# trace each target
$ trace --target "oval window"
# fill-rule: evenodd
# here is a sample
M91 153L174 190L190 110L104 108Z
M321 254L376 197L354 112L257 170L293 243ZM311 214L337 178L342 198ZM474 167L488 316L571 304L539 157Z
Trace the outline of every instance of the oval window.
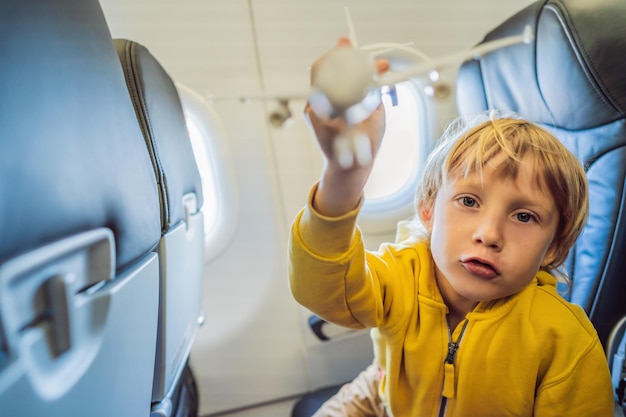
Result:
M238 200L236 196L233 164L229 152L225 133L214 110L202 96L183 84L176 83L185 116L186 122L198 168L201 176L204 201L202 209L204 220L206 254L205 261L209 261L218 254L227 246L234 234L236 228L238 211Z
M396 222L414 214L413 204L415 191L428 150L426 135L426 122L422 92L418 85L410 80L396 85L395 89L382 94L386 115L386 131L371 174L364 191L366 200L359 215L359 222L366 231L376 233L395 230Z

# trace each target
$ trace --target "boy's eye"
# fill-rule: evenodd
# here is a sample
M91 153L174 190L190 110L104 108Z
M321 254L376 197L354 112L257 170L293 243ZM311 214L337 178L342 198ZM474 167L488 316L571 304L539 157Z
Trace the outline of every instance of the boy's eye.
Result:
M462 204L467 207L473 207L476 205L476 201L475 199L471 197L465 196L466 197L462 197L461 200Z
M533 220L533 215L529 213L518 213L516 216L518 220L519 221L525 223L529 222Z

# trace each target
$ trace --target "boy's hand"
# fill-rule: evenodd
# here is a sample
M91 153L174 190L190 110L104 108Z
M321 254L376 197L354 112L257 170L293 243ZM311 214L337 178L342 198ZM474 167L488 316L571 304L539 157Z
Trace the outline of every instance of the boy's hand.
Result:
M305 114L324 154L327 161L321 181L313 202L315 209L325 216L339 216L355 208L358 204L362 194L363 188L371 171L375 156L380 146L385 128L385 117L384 108L381 102L376 110L363 121L355 125L349 125L341 118L325 119L319 118L307 103L305 110ZM347 139L356 144L357 149L352 149L358 163L347 163L341 160L340 145L346 146ZM390 68L387 60L378 60L375 65L379 74L386 72ZM341 48L352 47L348 38L342 37L334 48ZM312 66L311 73L314 74L316 68L326 55L322 55ZM363 147L366 147L367 158L362 158Z
M324 154L329 163L336 164L345 169L350 169L354 164L349 161L342 161L340 153L341 145L337 146L337 142L344 142L343 146L355 146L349 142L356 142L356 147L352 150L355 154L357 165L370 166L379 147L385 130L385 121L384 108L382 104L364 121L355 125L348 125L344 119L340 117L329 119L320 118L307 102L305 109L305 114L310 124ZM386 72L389 68L389 63L385 60L379 60L375 63L378 74ZM341 37L333 50L339 48L353 48L348 38ZM312 66L311 73L311 78L313 78L317 68L331 50L316 60ZM370 157L361 158L364 153Z

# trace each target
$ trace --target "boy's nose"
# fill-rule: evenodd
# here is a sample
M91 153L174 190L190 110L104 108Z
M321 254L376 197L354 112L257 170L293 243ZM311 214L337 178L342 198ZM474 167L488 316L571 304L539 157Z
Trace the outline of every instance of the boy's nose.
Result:
M486 216L485 215L478 224L474 233L473 238L474 242L484 245L496 250L500 250L502 246L502 235L501 228L498 221Z

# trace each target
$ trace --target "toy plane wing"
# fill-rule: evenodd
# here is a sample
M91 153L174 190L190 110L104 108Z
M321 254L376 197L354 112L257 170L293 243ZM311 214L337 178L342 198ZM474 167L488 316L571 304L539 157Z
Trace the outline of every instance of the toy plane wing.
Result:
M237 100L242 102L257 101L270 101L285 102L293 100L306 100L310 97L310 92L305 92L298 93L272 94L246 94L226 96L209 96L208 100L210 102L226 100Z
M457 63L460 63L472 58L476 59L498 49L522 43L528 43L532 41L533 35L530 26L527 26L521 34L507 37L487 42L469 50L455 53L437 58L426 58L426 62L411 66L403 70L389 73L380 78L378 82L378 86L388 86L405 81L411 78L423 76L447 66ZM288 102L292 100L309 100L312 91L305 92L278 94L265 94L239 95L215 97L210 98L210 101L231 100L238 100L243 102L259 100L267 100L279 102ZM385 44L385 52L394 49L393 45ZM408 44L403 44L396 46L403 49ZM364 45L363 50L368 48ZM371 52L377 54L380 52Z
M532 30L530 26L526 26L522 34L507 37L487 42L467 51L459 52L438 58L432 59L425 63L410 67L402 71L394 72L388 74L382 77L379 81L379 86L386 86L395 84L409 79L415 77L427 74L434 70L450 65L463 62L469 59L476 59L498 49L521 43L530 43L533 38Z

